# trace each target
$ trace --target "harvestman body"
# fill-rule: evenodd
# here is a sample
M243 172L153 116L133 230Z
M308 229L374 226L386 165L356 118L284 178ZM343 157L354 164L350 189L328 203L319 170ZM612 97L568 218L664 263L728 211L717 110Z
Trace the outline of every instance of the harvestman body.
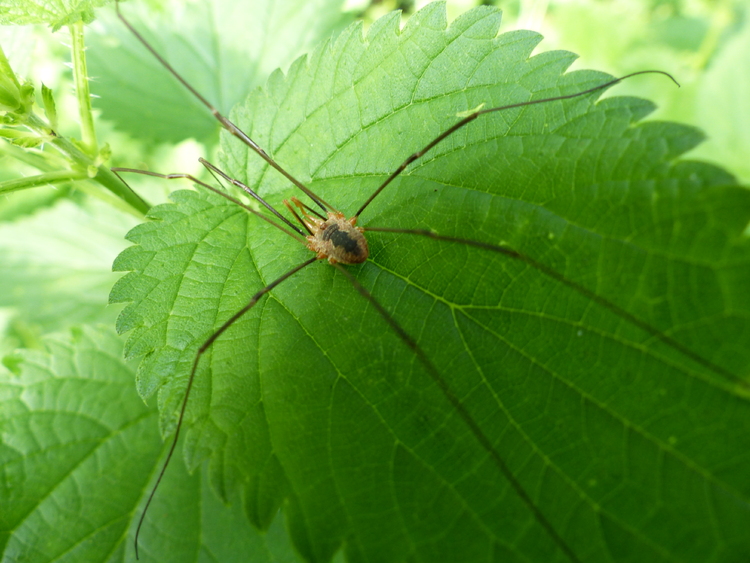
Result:
M413 352L441 391L521 499L558 547L572 561L580 560L528 495L477 423L458 399L436 367L415 341L388 312L341 264L358 264L367 261L369 251L363 228L356 226L358 217L385 188L412 163L449 136L484 114L520 107L573 98L604 89L625 79L639 74L656 73L674 79L663 71L648 70L634 73L577 93L530 101L476 111L460 120L418 151L409 156L375 191L350 219L312 192L275 161L258 145L203 97L174 70L144 39L121 14L117 5L117 13L126 26L169 72L206 106L226 130L239 139L310 198L322 213L294 198L283 203L297 222L289 220L247 186L229 176L204 159L199 160L209 171L244 191L274 215L276 221L218 189L188 174L163 174L116 167L114 172L134 172L167 179L184 178L220 195L304 244L314 255L257 292L246 305L219 327L200 347L193 361L174 436L166 459L141 515L135 535L135 551L138 558L138 538L145 516L175 449L198 364L202 356L225 331L256 304L261 297L310 264L325 259L342 273L362 296L367 299L399 337ZM727 371L702 358L681 344L624 310L544 265L507 247L440 235L431 231L378 228L369 228L365 230L418 235L444 241L452 241L498 253L525 262L559 282L567 285L595 302L604 305L627 321L642 329L683 354L715 371Z

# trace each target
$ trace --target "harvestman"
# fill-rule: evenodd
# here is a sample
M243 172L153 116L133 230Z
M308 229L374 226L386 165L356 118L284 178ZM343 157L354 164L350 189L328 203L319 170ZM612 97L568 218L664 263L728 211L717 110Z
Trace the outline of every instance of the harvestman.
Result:
M502 254L526 263L557 281L566 285L650 334L684 355L714 371L735 377L724 369L706 360L645 322L545 265L508 247L437 234L431 231L356 226L358 218L378 195L411 164L448 137L484 114L515 108L574 98L604 89L630 77L642 74L663 74L677 84L671 75L663 71L649 70L632 73L577 93L478 110L461 119L399 165L350 218L315 194L280 165L249 137L192 87L143 37L125 18L116 3L117 14L124 24L155 58L194 96L205 106L226 130L245 144L307 196L321 211L312 208L295 197L283 202L296 223L284 216L245 184L232 178L204 159L199 160L212 174L241 189L269 211L281 224L226 193L188 174L163 174L127 168L112 168L114 172L133 172L165 179L187 179L221 196L277 228L307 247L315 255L291 269L259 291L238 311L219 327L199 348L194 358L180 409L176 428L167 456L140 517L134 539L136 555L138 559L138 537L147 512L176 447L198 365L202 356L227 329L254 306L264 295L312 263L325 259L346 277L351 284L376 310L421 362L432 379L459 415L545 531L571 561L579 561L577 556L558 533L522 487L481 428L458 399L436 367L417 343L370 293L340 264L358 264L367 261L369 253L364 231L410 234L463 244Z

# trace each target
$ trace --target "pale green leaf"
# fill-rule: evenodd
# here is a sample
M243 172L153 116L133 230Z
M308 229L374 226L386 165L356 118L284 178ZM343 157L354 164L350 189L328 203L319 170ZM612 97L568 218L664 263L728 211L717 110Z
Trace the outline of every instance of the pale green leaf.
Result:
M31 215L0 223L0 307L7 307L25 323L36 326L43 333L84 322L109 322L118 312L105 306L106 296L115 277L111 271L111 261L123 248L122 235L135 224L133 218L121 215L100 203L92 202L80 206L64 199L51 208L42 209Z
M110 3L112 0L0 0L0 24L4 25L49 24L55 31L63 26L73 24L80 21L88 23L94 19L94 8Z
M47 338L47 352L22 351L5 361L17 374L0 378L0 498L0 550L3 562L75 562L134 561L133 535L141 509L164 452L157 434L154 409L147 408L132 390L133 371L122 360L122 342L107 329L89 327L69 335ZM191 477L180 464L168 473L162 485L164 494L157 498L147 519L148 537L141 542L140 561L181 562L192 560L275 562L296 560L279 520L265 536L251 529L238 503L231 510L219 503L199 471Z
M263 83L272 70L289 65L291 61L328 36L345 21L340 11L342 0L265 0L249 4L232 0L219 0L210 2L169 2L157 13L140 3L130 2L121 6L122 12L173 67L222 112L227 112L253 88ZM116 123L117 127L140 139L178 142L190 136L204 142L216 139L217 124L203 106L143 48L115 15L112 9L99 11L102 25L94 26L89 37L89 70L94 79L91 90L98 96L93 103L103 111L103 117Z

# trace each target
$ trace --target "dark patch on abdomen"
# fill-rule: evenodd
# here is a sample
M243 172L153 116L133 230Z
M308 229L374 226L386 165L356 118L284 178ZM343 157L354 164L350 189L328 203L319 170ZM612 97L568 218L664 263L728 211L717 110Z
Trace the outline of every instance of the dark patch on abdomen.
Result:
M351 237L345 232L340 230L336 224L329 224L323 232L322 238L325 240L330 240L335 247L343 248L348 253L356 255L360 254L358 245L356 240Z

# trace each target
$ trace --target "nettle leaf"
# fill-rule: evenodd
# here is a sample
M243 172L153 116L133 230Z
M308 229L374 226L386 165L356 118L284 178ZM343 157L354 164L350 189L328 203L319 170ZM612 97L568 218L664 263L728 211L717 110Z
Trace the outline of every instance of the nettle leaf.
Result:
M49 24L55 31L63 26L73 24L80 21L88 23L94 19L94 8L110 3L110 0L0 0L0 24L5 25Z
M276 288L217 341L201 360L187 412L185 458L192 469L207 459L213 487L231 500L239 495L255 525L267 526L283 502L295 545L309 561L326 561L343 546L349 561L726 561L748 552L750 434L748 316L750 194L721 169L677 158L702 140L700 131L678 124L640 121L654 109L652 103L627 96L595 101L599 94L486 115L459 131L411 166L363 212L359 225L417 229L512 248L527 261L464 244L406 234L369 233L370 260L347 268L417 343L449 391L340 272L323 263L311 265ZM530 56L541 37L525 30L497 35L501 14L490 7L474 9L447 26L442 4L431 4L400 29L396 13L375 22L365 38L357 25L281 74L234 111L234 121L283 166L325 199L351 215L403 160L457 121L463 111L582 91L610 78L593 70L564 73L576 55L559 51ZM157 391L163 429L172 432L196 349L261 288L311 256L302 245L230 203L205 191L180 191L128 235L135 245L119 256L114 269L128 272L112 290L111 301L130 302L118 320L118 331L132 331L126 349L128 356L146 355L138 371L138 389L145 398ZM223 140L223 169L256 189L275 206L298 192L228 134Z
M79 205L63 199L51 207L39 209L33 214L0 223L0 307L8 308L26 324L36 325L44 333L82 322L111 322L118 312L106 307L106 297L116 275L109 271L112 260L124 247L121 235L135 224L133 218L117 212L97 201L90 201Z
M342 0L255 0L250 10L247 3L234 0L217 0L209 2L185 2L181 0L166 3L158 12L140 3L129 2L120 7L124 14L159 52L199 91L223 112L227 112L253 88L259 86L275 68L287 66L296 58L327 37L345 21L341 13ZM89 68L96 81L91 85L97 95L95 103L104 116L135 137L148 140L179 142L190 136L202 141L215 140L218 124L202 105L155 60L118 19L113 8L99 11L101 25L94 26L89 39Z
M0 379L0 500L2 504L0 546L4 561L134 561L133 538L141 505L154 472L160 468L164 454L155 423L156 414L132 392L133 369L122 361L122 341L108 329L85 327L69 335L48 337L45 352L25 350L4 360L17 375ZM218 501L199 472L190 477L183 466L171 471L163 483L167 492L158 499L146 523L152 530L150 551L141 550L141 561L185 561L208 555L219 561L232 561L237 553L252 554L252 561L290 561L295 559L282 529L277 526L264 536L251 529L239 506L230 511Z

